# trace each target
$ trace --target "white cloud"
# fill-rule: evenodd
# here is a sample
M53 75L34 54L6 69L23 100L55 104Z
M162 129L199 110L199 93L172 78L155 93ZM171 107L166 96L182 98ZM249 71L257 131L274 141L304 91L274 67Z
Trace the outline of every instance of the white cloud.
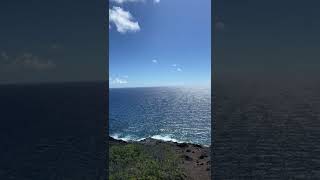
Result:
M154 3L160 3L160 0L154 0Z
M120 7L115 7L115 6L111 9L109 9L109 23L114 23L116 27L118 32L123 33L123 34L127 32L135 32L140 31L140 27L138 22L135 22L133 17L129 11L126 11L124 10ZM110 29L110 26L109 27Z
M157 63L159 62L155 59L153 59L152 61L153 63Z
M127 81L128 77L129 76L125 75L123 76L119 76L112 78L114 77L109 77L109 83L115 85L128 84L128 79Z
M182 72L182 68L180 67L176 64L172 64L171 66L173 67L175 71Z
M118 78L113 78L115 79L111 78L108 80L112 83L110 84L126 84L129 82L125 79L120 78L116 77Z

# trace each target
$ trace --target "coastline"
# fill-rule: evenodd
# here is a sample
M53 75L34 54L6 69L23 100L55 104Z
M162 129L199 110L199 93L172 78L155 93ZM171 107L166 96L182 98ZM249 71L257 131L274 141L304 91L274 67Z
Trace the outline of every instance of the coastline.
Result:
M158 140L158 139L147 138L140 141L126 141L114 139L114 138L109 136L109 149L113 146L139 145L146 148L152 147L153 148L160 149L164 146L170 150L178 159L178 165L181 169L183 174L183 179L193 180L194 179L204 179L202 180L210 179L211 167L210 151L210 147L207 147L200 145L188 143L180 143L169 141Z
M147 139L159 140L160 141L169 142L180 143L178 144L184 143L198 145L205 147L209 147L212 145L210 144L202 144L191 142L179 140L171 137L171 135L157 135L141 138L140 138L133 136L127 135L129 136L120 137L119 134L116 133L108 136L116 140L128 142L138 142L143 141Z

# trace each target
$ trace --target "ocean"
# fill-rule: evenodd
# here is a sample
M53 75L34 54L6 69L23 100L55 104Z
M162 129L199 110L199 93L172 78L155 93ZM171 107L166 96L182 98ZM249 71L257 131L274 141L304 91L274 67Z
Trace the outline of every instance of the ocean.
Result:
M181 142L185 142L204 145L207 146L211 145L211 89L206 87L142 87L140 88L111 88L109 91L109 133L112 138L128 141L139 141L148 138L158 139L166 141Z
M105 126L106 121L105 112L106 102L105 95L105 83L53 83L51 84L13 85L0 85L0 110L1 114L0 139L0 179L21 180L21 179L28 180L61 179L102 180L106 178L106 145Z

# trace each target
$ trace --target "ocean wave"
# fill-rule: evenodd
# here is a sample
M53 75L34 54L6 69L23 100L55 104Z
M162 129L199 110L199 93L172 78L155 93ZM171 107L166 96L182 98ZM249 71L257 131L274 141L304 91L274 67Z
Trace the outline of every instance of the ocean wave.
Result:
M146 139L149 138L157 140L165 141L167 142L169 141L179 143L184 143L184 141L181 141L174 138L172 138L172 136L167 134L165 135L155 135L147 137L140 138L136 136L132 135L123 135L119 133L115 133L111 135L109 135L113 138L117 140L120 140L128 142L129 141L141 141Z
M120 140L128 142L131 141L141 141L147 138L139 138L135 136L129 135L122 136L121 134L116 133L109 136L111 136L111 137L117 140Z
M172 139L172 135L168 134L152 135L154 136L145 137L141 138L134 135L124 135L117 133L113 133L115 134L109 135L113 138L117 140L121 140L127 142L133 141L134 142L139 142L144 140L148 138L149 138L166 142L184 143L198 144L199 143L184 141L173 138ZM200 144L205 147L210 147L210 144Z
M178 140L171 137L171 135L156 135L149 137L156 140L160 140L164 141L168 142L167 141L179 143L185 143L182 141Z

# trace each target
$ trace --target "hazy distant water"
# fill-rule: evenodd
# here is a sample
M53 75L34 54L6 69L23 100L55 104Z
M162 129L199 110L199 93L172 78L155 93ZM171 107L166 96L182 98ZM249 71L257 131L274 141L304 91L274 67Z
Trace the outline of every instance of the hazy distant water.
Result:
M12 179L25 180L47 180L64 179L99 180L105 179L106 158L105 149L105 129L104 125L105 115L105 99L104 101L105 89L103 83L63 83L59 84L17 85L0 85L0 110L1 114L0 121L0 180Z
M157 139L168 140L180 142L187 142L207 145L211 145L211 92L210 88L170 87L152 87L148 88L124 88L110 89L109 94L109 125L110 135L116 138L126 140L140 140L144 138L151 137Z

